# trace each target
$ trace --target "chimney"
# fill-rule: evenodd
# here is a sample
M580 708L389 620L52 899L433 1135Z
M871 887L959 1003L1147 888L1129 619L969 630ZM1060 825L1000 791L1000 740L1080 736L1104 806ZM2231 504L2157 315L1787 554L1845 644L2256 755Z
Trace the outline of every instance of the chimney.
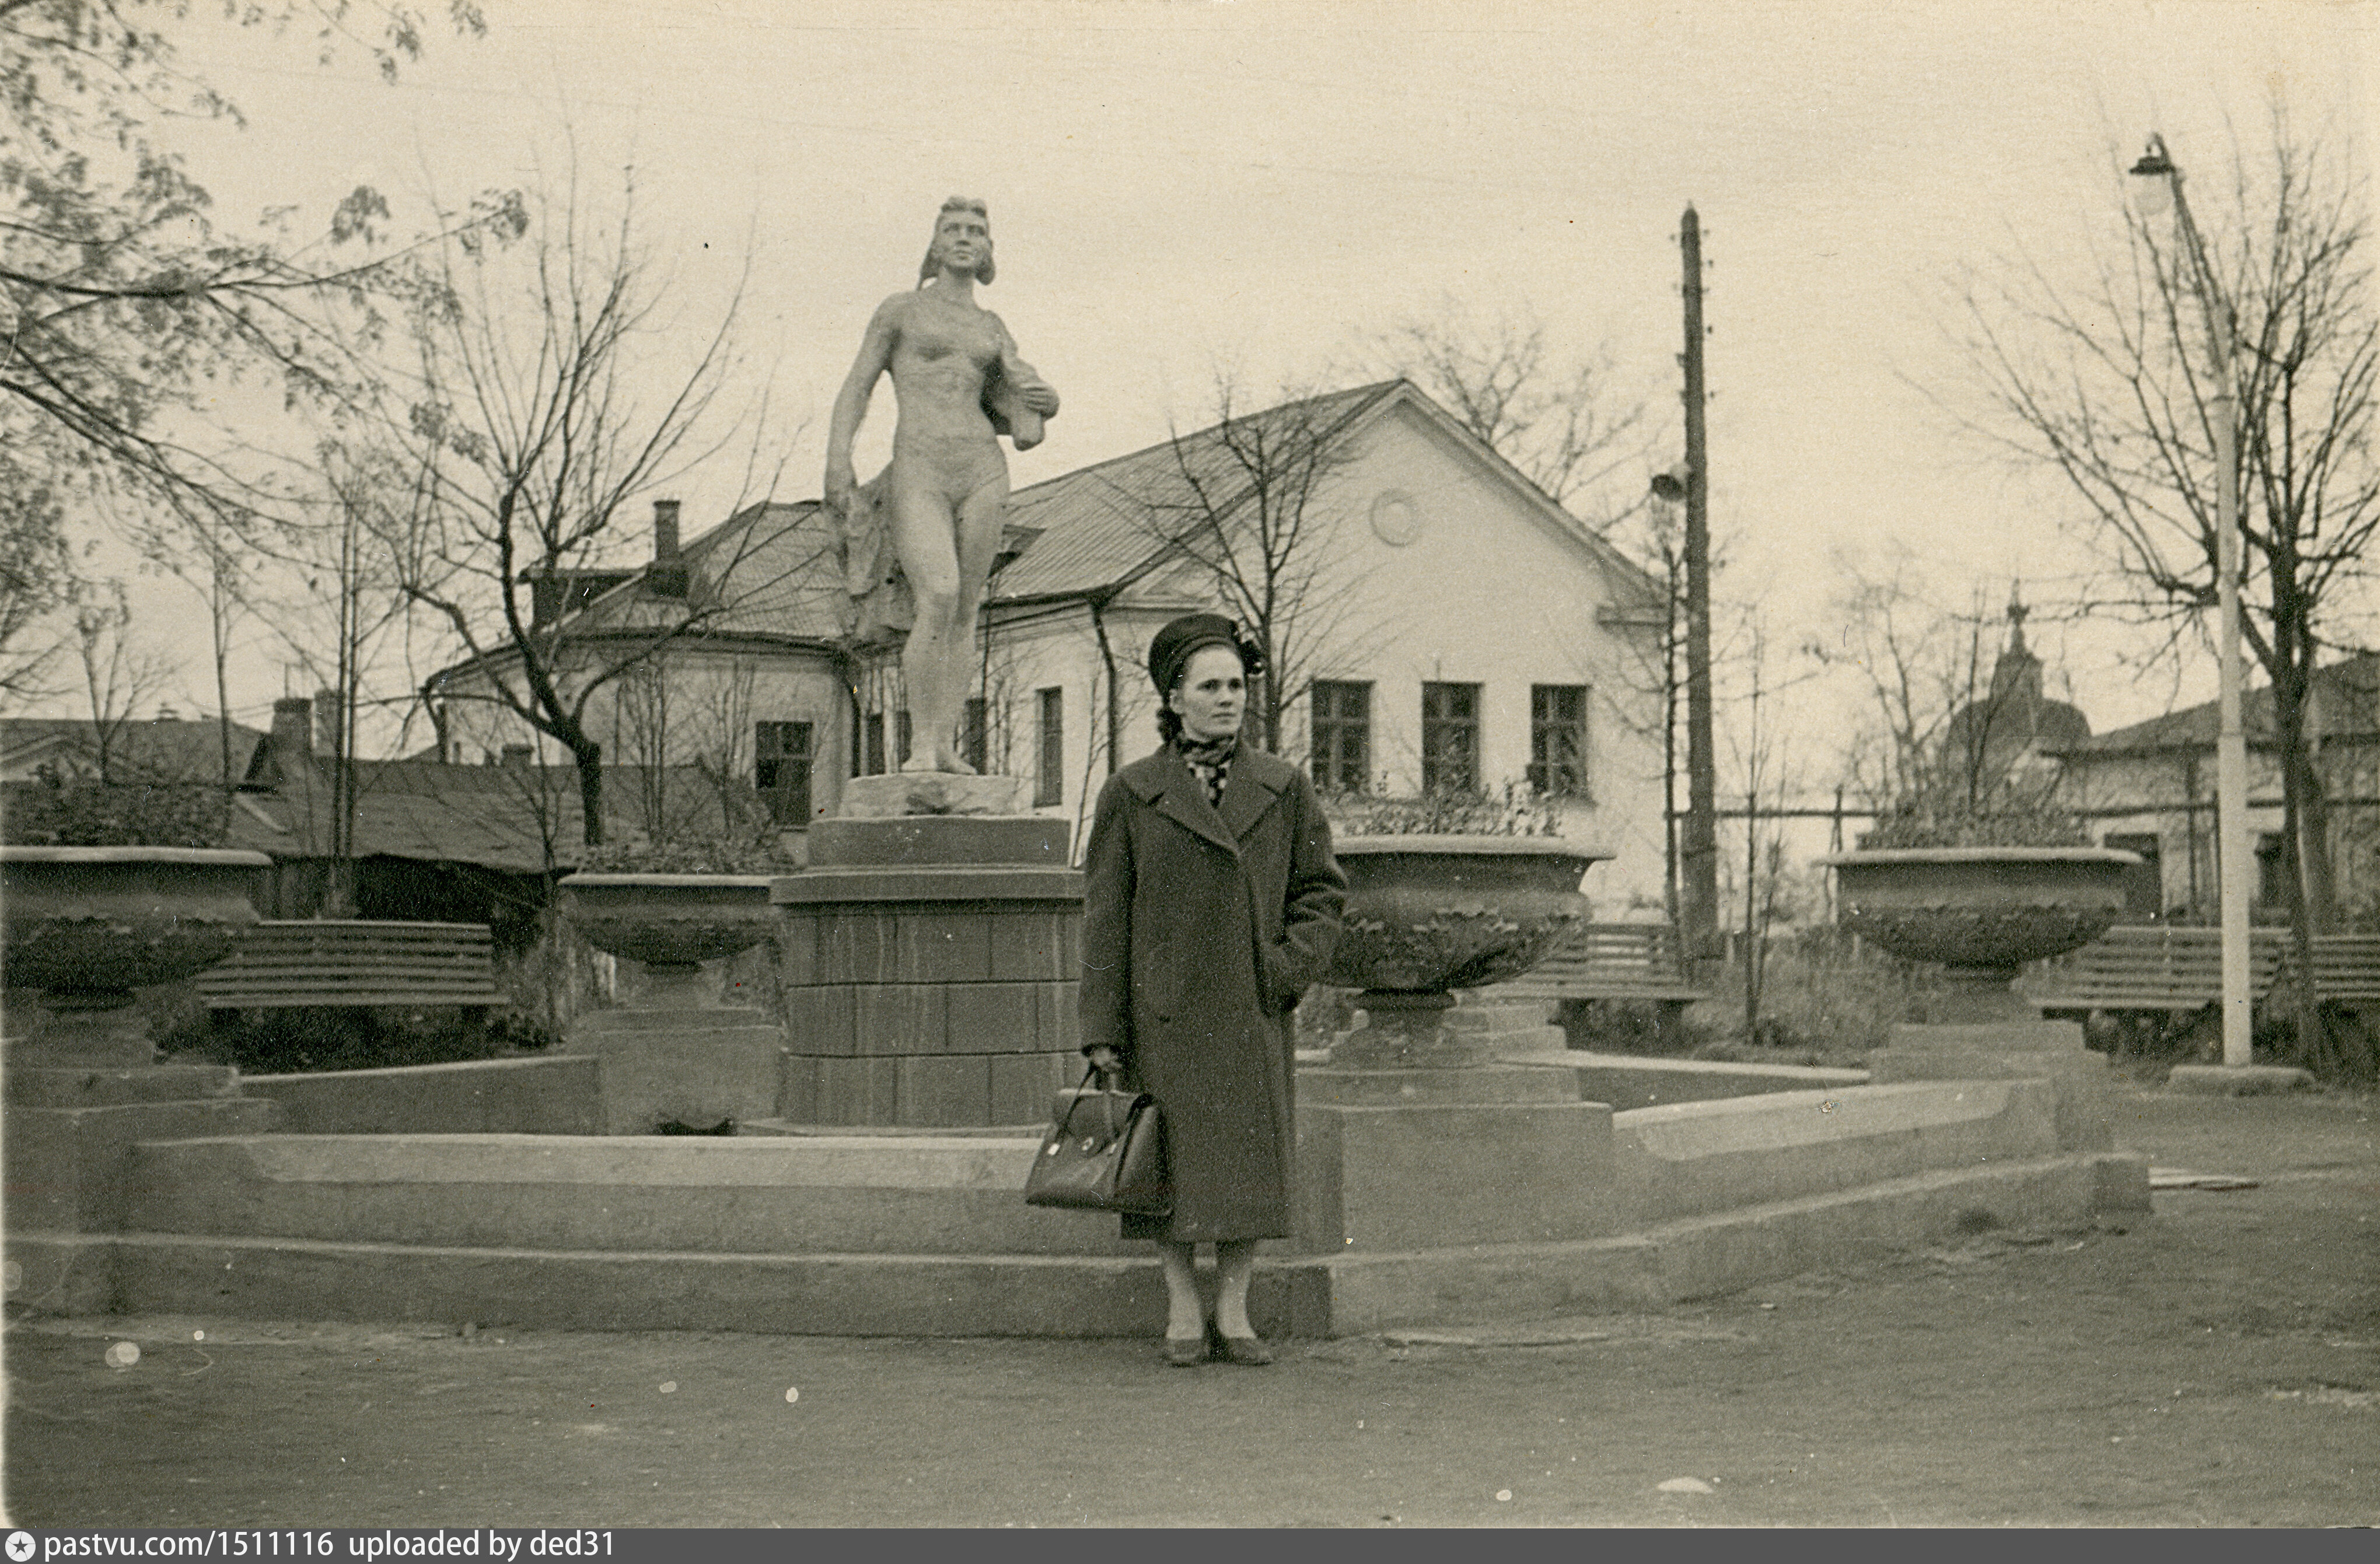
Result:
M310 758L313 754L312 701L304 697L285 697L274 700L271 734L273 749L278 754Z
M342 704L337 691L328 687L319 687L314 697L312 711L314 726L314 753L336 758L341 752L340 734Z
M654 559L645 576L644 590L652 597L684 599L688 595L689 573L680 555L680 502L673 499L654 501Z
M523 572L521 579L531 587L531 616L533 628L540 628L559 618L562 611L562 582L552 572L531 570Z

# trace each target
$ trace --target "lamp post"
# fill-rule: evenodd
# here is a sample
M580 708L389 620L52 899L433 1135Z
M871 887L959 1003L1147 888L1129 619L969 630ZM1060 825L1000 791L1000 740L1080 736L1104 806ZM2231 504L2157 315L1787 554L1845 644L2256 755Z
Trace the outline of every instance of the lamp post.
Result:
M2240 567L2234 363L2236 323L2214 275L2182 190L2182 174L2170 160L2161 136L2152 133L2143 155L2129 172L2144 181L2139 191L2143 212L2153 219L2170 208L2205 311L2213 376L2212 408L2217 482L2216 563L2218 610L2217 857L2221 933L2223 1063L2230 1068L2252 1064L2249 904L2252 865L2246 819L2248 778L2242 718L2240 578Z

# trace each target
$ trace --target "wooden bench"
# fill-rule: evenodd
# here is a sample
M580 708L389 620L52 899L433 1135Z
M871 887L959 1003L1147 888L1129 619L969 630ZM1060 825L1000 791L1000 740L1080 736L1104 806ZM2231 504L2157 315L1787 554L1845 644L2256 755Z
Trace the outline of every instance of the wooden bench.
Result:
M1668 925L1642 924L1585 924L1521 977L1483 989L1483 998L1522 1000L1540 999L1559 1001L1558 1020L1574 1047L1583 1046L1589 1005L1601 1001L1645 1002L1658 1008L1658 1025L1665 1034L1674 1029L1684 1007L1709 996L1688 979L1676 930Z
M2380 935L2336 933L2314 935L2312 940L2313 988L2321 1000L2354 1004L2380 1003ZM2266 991L2268 999L2295 985L2298 957L2293 942L2285 937L2273 981Z
M2173 926L2119 926L2076 952L2035 964L2019 983L2020 990L2045 1011L2195 1011L2221 1002L2221 937L2219 928ZM2313 943L2314 988L2322 999L2350 1002L2380 1001L2380 936L2358 934L2315 935ZM2270 1000L2277 989L2294 983L2295 953L2289 930L2268 927L2251 929L2250 992L2260 1000Z
M246 931L231 955L196 979L200 997L210 1011L316 1007L497 1007L510 1002L493 976L492 934L485 925L352 920L267 920Z

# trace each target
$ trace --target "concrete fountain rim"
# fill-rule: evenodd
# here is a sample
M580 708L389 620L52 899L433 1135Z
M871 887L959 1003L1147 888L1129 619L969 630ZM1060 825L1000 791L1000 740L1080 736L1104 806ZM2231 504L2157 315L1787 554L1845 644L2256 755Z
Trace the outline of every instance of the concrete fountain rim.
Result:
M2101 865L2135 865L2144 862L2138 854L2123 850L2094 847L1971 846L1859 850L1828 855L1815 861L1818 867L1833 867L1905 865L1948 865L1979 863L2010 863Z
M128 845L119 846L47 846L0 844L0 863L97 865L102 864L164 864L207 867L270 867L273 860L265 854L250 850Z
M1336 855L1361 855L1402 853L1449 853L1477 856L1561 856L1603 862L1617 856L1617 849L1598 843L1578 843L1557 837L1415 833L1382 835L1354 835L1334 839L1332 846Z

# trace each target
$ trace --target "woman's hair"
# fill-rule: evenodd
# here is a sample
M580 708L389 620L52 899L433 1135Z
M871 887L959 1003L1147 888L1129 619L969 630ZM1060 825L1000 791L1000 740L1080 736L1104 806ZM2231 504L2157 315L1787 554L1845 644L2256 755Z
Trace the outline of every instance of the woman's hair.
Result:
M1189 659L1185 658L1172 687L1160 691L1160 706L1155 719L1161 742L1171 746L1181 737L1184 730L1181 717L1170 705L1172 695L1182 686L1187 673ZM1229 644L1239 659L1245 677L1252 680L1263 673L1264 663L1260 649L1242 637ZM1196 649L1204 650L1208 646L1225 646L1220 640L1208 642Z
M983 219L987 228L983 257L975 272L976 281L988 285L993 281L996 272L989 229L988 207L981 199L954 196L945 200L937 215L934 238L930 240L919 272L919 287L933 279L940 271L940 224L941 216L954 211L970 212Z

